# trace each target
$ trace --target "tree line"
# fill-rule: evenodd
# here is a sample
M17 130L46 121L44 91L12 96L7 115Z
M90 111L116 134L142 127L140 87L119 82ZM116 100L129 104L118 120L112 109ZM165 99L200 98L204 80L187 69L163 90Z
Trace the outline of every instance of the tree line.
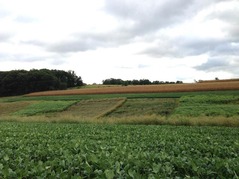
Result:
M33 69L29 71L24 70L0 71L0 96L8 96L25 94L27 93L40 91L55 90L61 90L66 89L71 87L82 86L83 84L81 77L76 75L74 71L53 70L45 69L35 70L37 69Z
M184 82L180 81L173 82L167 81L152 81L151 83L151 81L147 79L133 80L125 80L112 78L108 78L110 79L103 80L103 85L125 85L123 86L132 85L150 85L167 84L181 84Z

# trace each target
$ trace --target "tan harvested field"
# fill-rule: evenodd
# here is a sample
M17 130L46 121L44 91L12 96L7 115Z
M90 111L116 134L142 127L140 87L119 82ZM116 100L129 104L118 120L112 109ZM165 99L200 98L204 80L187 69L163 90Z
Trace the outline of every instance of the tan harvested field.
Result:
M184 92L205 91L209 91L230 90L239 90L239 81L231 81L229 82L223 82L201 83L179 84L174 84L154 85L150 85L128 86L118 86L114 87L96 88L92 88L64 90L53 91L37 92L28 94L25 96L45 96L66 95L70 95L91 94L107 94L128 93L151 93L172 92Z
M199 80L199 83L212 83L225 82L239 82L239 79L237 78L235 79L228 79L214 80Z

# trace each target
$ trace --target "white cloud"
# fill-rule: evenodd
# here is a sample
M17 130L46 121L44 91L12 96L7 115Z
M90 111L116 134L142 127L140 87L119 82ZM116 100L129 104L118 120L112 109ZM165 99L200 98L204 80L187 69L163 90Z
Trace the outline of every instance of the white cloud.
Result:
M150 0L146 2L142 0L94 0L84 1L72 0L68 1L64 0L39 1L25 0L19 1L15 0L7 1L0 0L0 70L43 68L48 68L68 70L74 70L87 83L99 83L104 79L112 77L126 79L134 79L147 78L151 80L177 80L192 81L196 79L207 79L233 77L238 77L239 55L239 2L235 0L203 0L199 1L193 0L172 0L166 1Z

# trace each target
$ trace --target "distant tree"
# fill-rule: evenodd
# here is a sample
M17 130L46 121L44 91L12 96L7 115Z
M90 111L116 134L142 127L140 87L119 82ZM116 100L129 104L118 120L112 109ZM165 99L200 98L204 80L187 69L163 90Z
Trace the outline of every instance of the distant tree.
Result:
M23 94L31 92L50 90L65 89L69 87L71 87L82 86L83 84L81 77L77 76L74 71L70 71L66 72L61 70L55 70L41 69L39 70L33 69L29 71L23 70L16 70L4 72L0 72L0 96L4 96L17 95Z
M127 80L125 81L121 79L109 78L110 79L106 79L102 81L103 85L121 85L125 86L130 85L143 85L160 84L180 84L184 82L180 81L175 81L177 82L170 81L172 82L166 81L167 82L161 81L155 81L151 82L151 81L147 79L143 79L137 80L136 79L132 80Z
M23 70L17 71L18 70L13 70L15 71L6 72L4 77L1 81L1 96L10 95L14 95L23 94L23 93L28 91L27 86L27 72Z
M142 79L139 81L140 85L148 85L152 83L147 79Z
M139 85L140 84L139 80L134 80L136 79L132 80L132 85Z
M111 78L109 79L103 80L103 85L123 85L123 82L125 82L121 79L117 79Z
M45 69L38 70L32 69L34 70L30 70L28 74L29 75L28 82L28 87L31 92L42 91L50 90L54 90L58 89L59 85L59 82L56 76L49 70Z
M158 81L153 81L152 84L160 84L160 82Z

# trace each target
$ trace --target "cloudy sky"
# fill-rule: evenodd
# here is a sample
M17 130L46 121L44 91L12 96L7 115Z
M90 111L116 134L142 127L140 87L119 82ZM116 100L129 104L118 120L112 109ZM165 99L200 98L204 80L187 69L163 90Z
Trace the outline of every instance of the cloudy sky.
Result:
M143 79L166 81L172 81L181 80L185 82L190 82L201 79L213 79L217 77L221 79L239 77L239 0L233 0L116 0L10 0L0 0L0 71L19 69L38 69L42 68L68 70L73 70L82 78L85 83L101 83L103 79L111 78L120 78L124 80Z

